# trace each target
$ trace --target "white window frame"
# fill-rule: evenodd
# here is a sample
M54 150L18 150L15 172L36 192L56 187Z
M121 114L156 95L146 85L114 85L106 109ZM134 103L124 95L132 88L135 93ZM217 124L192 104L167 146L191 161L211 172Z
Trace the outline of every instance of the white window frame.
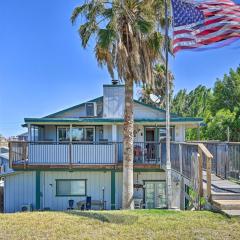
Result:
M56 197L61 197L76 196L86 196L87 194L87 179L56 179ZM82 194L72 194L71 192L69 193L63 194L59 194L58 191L58 182L62 182L60 181L65 182L77 181L84 182L84 193Z
M72 126L72 130L74 128L83 128L85 132L87 128L89 128L93 129L93 143L95 140L95 133L96 135L95 131L95 127L93 126L84 126L78 125L80 126ZM59 140L59 128L63 128L68 129L70 130L70 126L57 126L57 142L62 142L60 141ZM71 132L70 133L71 135Z

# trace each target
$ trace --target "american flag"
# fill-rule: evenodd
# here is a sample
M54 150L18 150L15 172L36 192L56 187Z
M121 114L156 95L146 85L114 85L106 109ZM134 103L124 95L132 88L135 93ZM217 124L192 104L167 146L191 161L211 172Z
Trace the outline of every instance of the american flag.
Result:
M202 47L210 45L210 44L226 40L229 43L234 39L240 38L240 6L229 0L210 0L202 1L172 0L173 18L173 49L174 53L184 49L193 49Z

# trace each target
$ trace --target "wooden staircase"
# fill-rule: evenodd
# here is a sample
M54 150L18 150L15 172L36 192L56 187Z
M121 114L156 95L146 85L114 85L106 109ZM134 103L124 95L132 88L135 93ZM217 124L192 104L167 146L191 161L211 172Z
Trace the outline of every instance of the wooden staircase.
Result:
M229 216L240 216L240 200L213 200L213 207L218 210L219 210L224 213L228 215Z
M212 205L213 209L220 211L228 215L229 216L240 216L240 184L235 183L225 179L222 179L213 174L211 174L211 193ZM203 172L203 179L206 179L206 173ZM206 184L203 184L204 191L206 188Z

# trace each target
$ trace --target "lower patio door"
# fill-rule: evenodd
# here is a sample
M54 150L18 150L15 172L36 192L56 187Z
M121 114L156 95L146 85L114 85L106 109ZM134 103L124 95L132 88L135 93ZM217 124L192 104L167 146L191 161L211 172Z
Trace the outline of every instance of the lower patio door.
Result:
M166 182L164 181L145 181L145 208L149 209L156 208L166 208Z

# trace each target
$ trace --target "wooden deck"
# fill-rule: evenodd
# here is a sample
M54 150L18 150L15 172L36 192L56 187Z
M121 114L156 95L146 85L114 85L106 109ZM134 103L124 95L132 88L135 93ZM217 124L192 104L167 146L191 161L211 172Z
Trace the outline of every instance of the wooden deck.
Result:
M104 164L92 164L86 165L88 164L83 164L75 165L77 164L72 165L62 164L64 165L58 164L33 164L13 164L13 166L12 166L14 170L59 170L63 169L82 170L117 170L121 171L123 168L123 164L119 163L117 164L108 164L110 165ZM145 164L147 163L141 164L137 163L133 165L134 170L140 170L140 169L145 170L152 171L150 170L157 171L164 171L159 164Z

